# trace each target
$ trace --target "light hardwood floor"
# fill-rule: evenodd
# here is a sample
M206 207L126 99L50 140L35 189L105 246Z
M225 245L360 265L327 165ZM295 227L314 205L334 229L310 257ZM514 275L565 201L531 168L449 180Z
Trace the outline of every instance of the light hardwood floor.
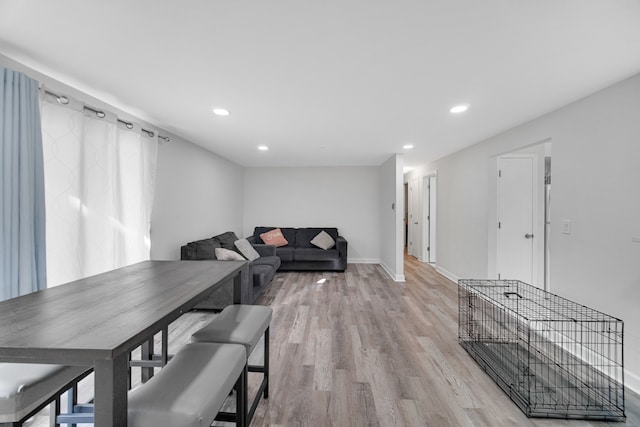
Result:
M252 427L267 426L557 426L640 426L640 398L629 391L626 397L626 423L528 419L469 356L458 343L457 285L435 272L433 268L410 257L405 257L405 283L394 283L379 265L350 264L345 273L278 273L257 303L272 306L270 397L258 406ZM172 324L170 330L170 351L174 352L190 338L191 333L201 327L215 314L204 312L191 312ZM33 425L47 425L46 417L37 417ZM257 378L251 378L250 387L257 386ZM258 347L252 358L262 353ZM140 381L136 372L133 383ZM328 279L323 283L317 283L320 278ZM85 386L90 393L91 382Z
M279 273L258 303L272 306L274 313L271 329L272 374L269 399L258 407L252 426L300 425L317 426L361 426L368 425L391 426L585 426L626 425L621 423L528 419L458 344L458 316L457 285L441 276L430 266L406 256L405 263L406 283L394 283L379 265L350 264L346 273ZM640 408L638 396L628 394L626 399L627 425L640 426ZM316 283L321 278L327 278L326 283Z

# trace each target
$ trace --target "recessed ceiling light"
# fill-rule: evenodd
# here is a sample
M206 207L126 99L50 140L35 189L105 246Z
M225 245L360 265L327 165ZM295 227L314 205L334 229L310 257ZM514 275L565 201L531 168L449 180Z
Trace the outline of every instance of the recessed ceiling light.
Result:
M403 144L403 149L410 149L414 148L414 145L412 144L405 144L404 146Z
M213 111L213 113L219 116L227 116L230 114L228 110L221 108L214 108Z
M468 110L468 105L459 105L451 108L450 111L452 113L460 113L464 112Z
M269 149L268 146L264 145L260 145L259 147L258 145L258 149L262 151L267 151Z

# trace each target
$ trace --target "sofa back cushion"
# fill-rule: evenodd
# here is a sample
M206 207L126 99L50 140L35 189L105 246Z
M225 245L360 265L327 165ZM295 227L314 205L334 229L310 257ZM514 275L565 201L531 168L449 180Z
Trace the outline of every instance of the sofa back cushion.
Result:
M238 238L234 232L229 231L215 236L211 238L219 242L221 248L223 248L234 251L239 253L234 243Z
M284 237L288 242L287 246L291 247L295 247L296 243L296 228L285 228L279 227ZM266 244L260 236L262 234L273 230L278 227L267 227L261 226L259 227L255 227L254 232L254 241L259 244Z
M338 234L337 228L298 228L296 236L296 247L303 248L317 248L311 242L320 232L324 231L331 236L331 238L335 241L337 240Z
M181 247L181 260L216 260L215 249L221 247L220 242L213 238L211 239L205 239L188 243L188 244Z

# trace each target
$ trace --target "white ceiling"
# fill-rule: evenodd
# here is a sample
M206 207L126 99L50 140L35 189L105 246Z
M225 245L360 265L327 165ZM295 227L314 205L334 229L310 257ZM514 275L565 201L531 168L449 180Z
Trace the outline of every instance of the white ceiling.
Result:
M640 72L640 0L267 0L170 0L102 1L0 0L0 53L59 80L245 166L298 166L379 165L409 142L416 148L405 152L405 165L417 167L539 116ZM471 105L468 113L451 115L448 108L462 102ZM214 105L229 109L232 114L224 118L212 115ZM261 143L270 146L268 153L256 150Z

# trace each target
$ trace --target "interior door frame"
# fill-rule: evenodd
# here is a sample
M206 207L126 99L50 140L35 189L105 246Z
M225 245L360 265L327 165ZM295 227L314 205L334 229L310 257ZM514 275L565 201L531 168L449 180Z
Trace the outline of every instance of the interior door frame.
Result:
M437 213L437 170L422 177L423 183L423 222L422 234L423 254L422 261L432 264L436 264L436 235Z
M524 158L532 160L532 210L532 234L534 234L534 239L532 242L532 285L540 287L539 267L540 259L538 247L538 241L543 238L538 231L538 226L540 222L539 213L539 198L540 188L538 166L538 156L534 154L518 154L514 153L497 156L496 167L496 225L500 220L500 162L501 159L520 159ZM501 258L500 237L499 235L500 231L499 227L496 227L496 272L499 272Z

